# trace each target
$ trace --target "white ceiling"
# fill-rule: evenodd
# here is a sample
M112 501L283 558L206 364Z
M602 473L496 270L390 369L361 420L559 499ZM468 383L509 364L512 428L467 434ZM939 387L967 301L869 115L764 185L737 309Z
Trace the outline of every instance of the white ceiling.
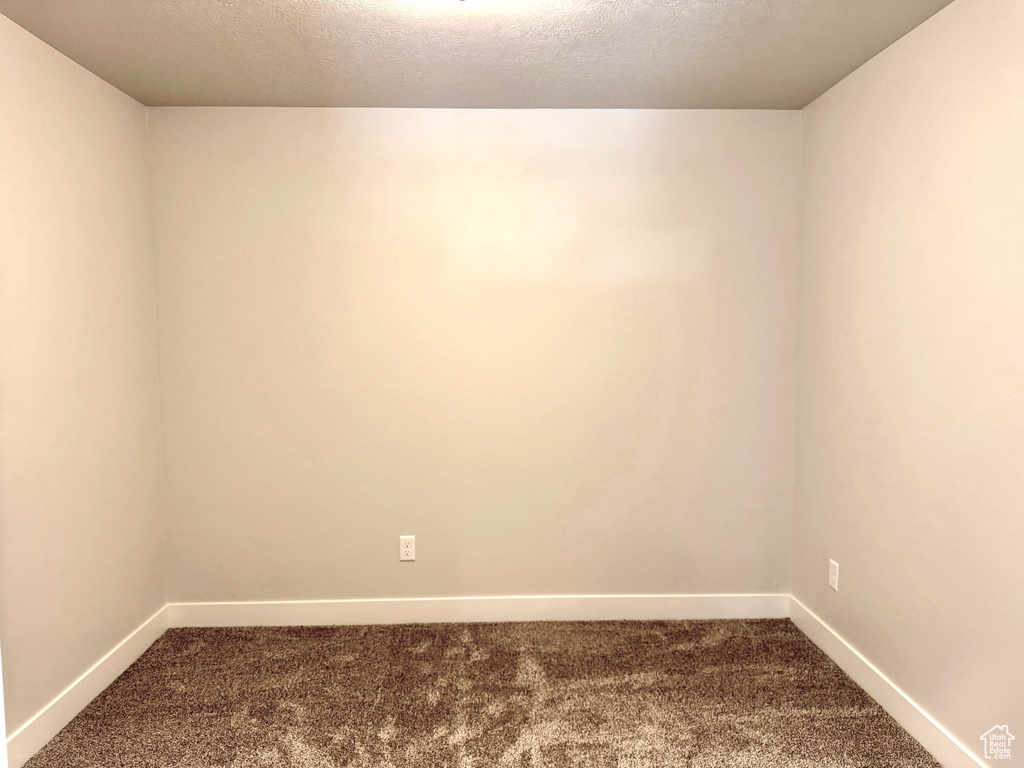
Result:
M0 0L0 12L146 105L494 107L800 108L951 0Z

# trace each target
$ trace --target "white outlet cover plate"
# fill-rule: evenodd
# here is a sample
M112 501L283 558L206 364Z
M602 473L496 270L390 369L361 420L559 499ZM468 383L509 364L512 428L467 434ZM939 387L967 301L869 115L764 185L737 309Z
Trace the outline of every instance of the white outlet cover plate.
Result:
M838 591L839 587L839 564L834 560L829 559L829 585L833 590Z
M415 561L415 535L400 535L399 540L399 561Z

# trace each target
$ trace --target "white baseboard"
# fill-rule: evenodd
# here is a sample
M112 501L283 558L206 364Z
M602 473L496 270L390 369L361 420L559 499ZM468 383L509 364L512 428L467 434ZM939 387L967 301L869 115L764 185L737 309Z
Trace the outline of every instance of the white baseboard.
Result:
M19 768L131 664L169 627L280 626L564 620L656 620L788 618L947 768L976 768L984 763L840 635L796 598L786 594L712 594L708 595L599 595L420 598L246 602L170 603L149 618L27 722L7 737L7 752L10 768Z
M565 620L627 620L787 618L789 610L789 596L785 594L712 594L708 595L591 595L418 598L248 602L171 603L167 605L169 627L261 626L295 626Z
M63 691L30 719L7 737L7 756L10 768L19 768L49 741L100 693L144 653L167 628L167 614L165 606L127 636Z
M797 598L791 597L790 618L813 642L876 701L909 733L916 739L946 768L974 768L987 765L894 683L870 661Z
M420 598L244 602L170 603L144 622L46 706L7 738L7 752L10 768L19 768L146 650L168 627L281 626L564 620L653 620L791 618L795 624L947 768L974 768L985 764L833 629L796 598L785 594L713 594L709 595L599 595Z

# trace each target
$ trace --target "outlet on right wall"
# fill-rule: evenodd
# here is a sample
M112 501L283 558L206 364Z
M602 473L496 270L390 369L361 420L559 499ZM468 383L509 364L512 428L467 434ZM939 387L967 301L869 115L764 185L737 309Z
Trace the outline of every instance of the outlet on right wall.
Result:
M1024 4L1019 0L957 0L809 105L803 112L804 221L798 349L797 439L793 595L819 616L975 753L982 754L980 736L995 724L1010 726L1024 746ZM842 590L828 589L829 558L842 566Z

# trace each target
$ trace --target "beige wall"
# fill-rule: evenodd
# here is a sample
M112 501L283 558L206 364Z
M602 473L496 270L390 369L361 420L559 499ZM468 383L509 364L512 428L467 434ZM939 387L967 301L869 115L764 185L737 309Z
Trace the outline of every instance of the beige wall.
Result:
M770 592L789 589L794 334L799 345L793 591L970 747L992 724L1024 722L1022 507L1024 500L1024 227L1024 100L1024 9L1012 0L959 0L816 101L803 114L804 238L796 325L800 115L768 112L261 110L151 110L166 444L170 596L176 600L290 599L468 594ZM7 723L14 730L165 602L146 110L0 17L0 616ZM419 535L419 562L396 563L397 534ZM825 587L827 558L841 562L841 592Z
M162 605L165 598L159 470L159 426L145 109L0 16L0 586L0 622L8 732L16 729Z
M797 496L795 524L794 592L972 749L981 749L980 735L998 722L1024 731L1024 327L1024 5L1015 0L959 0L825 94L804 111L805 216L799 345ZM828 557L841 565L841 592L833 593L826 586Z
M799 114L774 112L155 109L151 111L171 599L183 601L515 594L787 592L789 587L796 261L799 197ZM397 563L397 536L418 536L418 562Z

